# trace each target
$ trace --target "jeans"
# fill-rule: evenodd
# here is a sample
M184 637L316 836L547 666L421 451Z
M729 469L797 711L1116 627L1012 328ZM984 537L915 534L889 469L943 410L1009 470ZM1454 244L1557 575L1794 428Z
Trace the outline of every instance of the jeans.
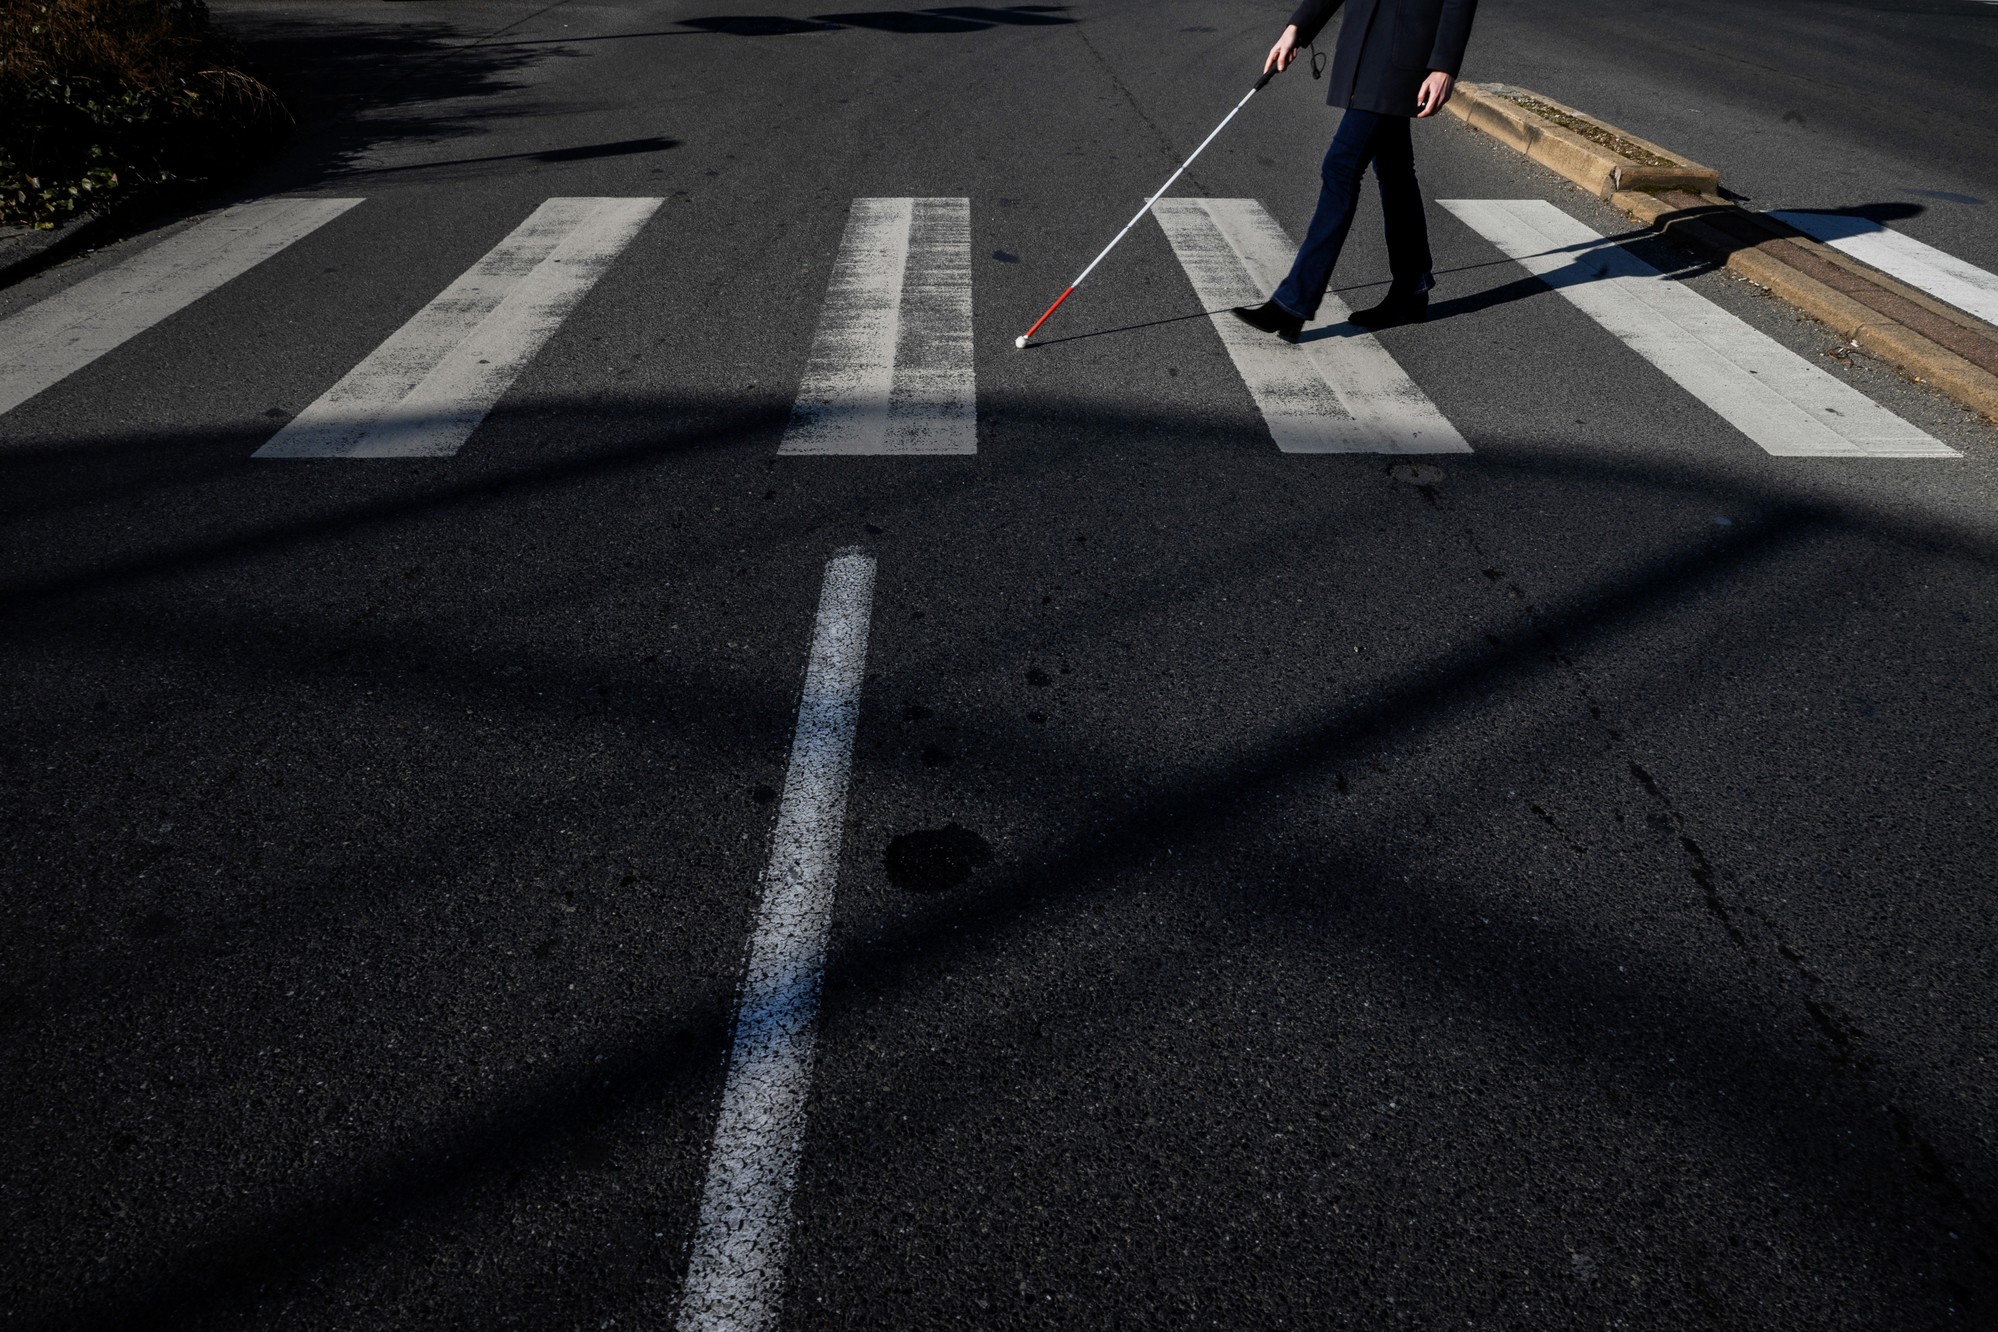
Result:
M1308 320L1315 318L1355 215L1363 173L1371 163L1378 181L1385 222L1394 295L1428 290L1433 284L1425 212L1416 178L1409 119L1349 108L1344 114L1322 165L1322 190L1306 236L1288 276L1273 295L1274 302L1292 314Z

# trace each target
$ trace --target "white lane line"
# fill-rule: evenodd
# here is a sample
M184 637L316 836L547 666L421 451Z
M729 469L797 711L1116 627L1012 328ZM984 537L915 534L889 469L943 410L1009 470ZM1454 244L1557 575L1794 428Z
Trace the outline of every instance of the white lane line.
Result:
M1850 255L1982 320L1998 325L1998 276L1931 246L1865 218L1816 212L1783 210L1768 214L1801 232Z
M969 199L958 198L861 198L853 201L801 385L779 453L789 455L943 455L976 453L976 403L973 361Z
M661 204L658 198L552 198L254 454L259 458L448 456L456 453L522 370Z
M0 321L0 412L8 411L175 313L362 202L347 198L270 198L240 204L203 221L106 270Z
M826 570L794 740L754 933L678 1325L679 1332L768 1332L780 1313L791 1218L790 1200L800 1153L814 1053L820 982L839 860L852 751L867 649L876 562L859 551L836 555Z
M1442 206L1560 293L1574 305L1771 454L1779 456L1956 457L1957 453L1684 285L1675 281L1550 203L1540 200L1441 200Z
M1469 453L1472 448L1373 336L1346 322L1348 309L1329 292L1318 316L1294 346L1247 327L1227 311L1234 305L1261 303L1287 273L1295 247L1272 216L1254 199L1177 198L1159 201L1152 209L1201 301L1213 314L1213 322L1280 450L1287 453Z

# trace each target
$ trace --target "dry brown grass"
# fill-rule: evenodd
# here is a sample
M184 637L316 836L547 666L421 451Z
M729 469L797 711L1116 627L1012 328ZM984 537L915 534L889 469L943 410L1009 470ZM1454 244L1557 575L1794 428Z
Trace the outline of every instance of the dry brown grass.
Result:
M7 5L5 18L0 20L0 70L9 81L87 78L142 90L165 91L220 55L203 6L165 3L154 0L25 0Z
M46 226L137 187L218 174L290 121L281 104L266 86L237 67L241 53L211 22L202 0L0 0L0 221Z

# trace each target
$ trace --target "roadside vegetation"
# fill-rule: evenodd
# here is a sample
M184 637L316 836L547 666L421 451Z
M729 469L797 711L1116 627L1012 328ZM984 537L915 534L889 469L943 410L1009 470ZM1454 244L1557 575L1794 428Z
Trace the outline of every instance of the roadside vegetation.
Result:
M249 165L291 126L291 117L272 90L242 70L242 51L212 23L203 0L0 0L0 224L47 229L137 194L224 177Z

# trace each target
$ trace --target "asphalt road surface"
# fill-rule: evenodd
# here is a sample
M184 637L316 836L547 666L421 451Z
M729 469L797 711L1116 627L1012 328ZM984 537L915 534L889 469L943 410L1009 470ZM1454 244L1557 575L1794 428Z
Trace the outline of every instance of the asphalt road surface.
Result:
M1987 269L1998 269L1998 129L1998 3L1981 0L1677 0L1672 3L1563 3L1559 0L1503 0L1480 9L1479 38L1465 76L1512 82L1547 93L1720 170L1723 182L1757 208L1859 210Z
M104 345L0 413L4 707L0 1322L33 1329L829 1327L1966 1328L1998 1322L1993 733L1998 697L1998 434L1742 282L1627 234L1628 221L1447 117L1417 127L1440 284L1430 323L1288 349L1243 340L1204 313L1275 232L1302 233L1334 116L1302 68L1271 85L1180 185L1185 204L1146 221L1024 354L1011 341L1248 86L1281 13L1176 0L831 13L774 0L738 15L684 3L220 3L307 116L295 150L226 201L1 291L0 330L150 280L84 321ZM1689 139L1759 204L1840 144L1907 164L1850 187L1998 196L1982 99L1834 140L1818 120L1735 161ZM1715 28L1918 32L1971 62L1995 21L1943 4L1764 8ZM1491 3L1468 74L1534 85L1548 7ZM1664 142L1710 99L1707 65L1651 67L1678 104L1597 108ZM1335 285L1353 306L1383 289L1386 254L1369 200ZM1547 91L1583 102L1595 20L1546 43ZM1909 231L1988 265L1988 204L1933 232ZM730 1227L776 1196L752 1253Z

